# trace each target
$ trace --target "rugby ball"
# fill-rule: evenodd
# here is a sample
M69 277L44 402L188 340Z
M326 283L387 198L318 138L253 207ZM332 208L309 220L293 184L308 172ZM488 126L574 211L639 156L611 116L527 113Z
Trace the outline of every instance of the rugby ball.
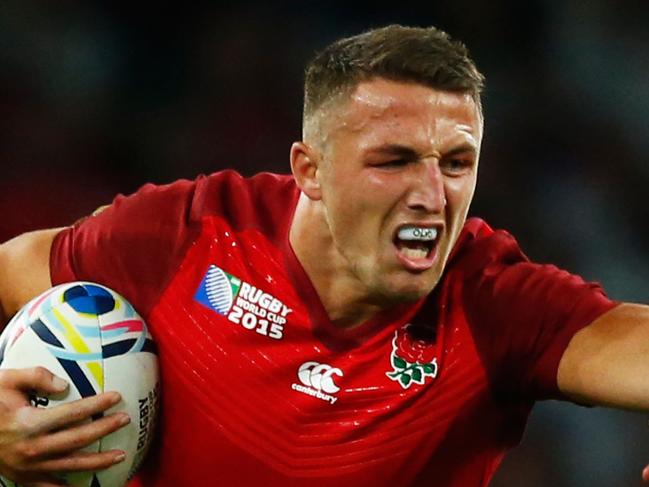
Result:
M159 377L155 347L144 321L125 298L109 288L91 282L73 282L57 286L35 298L22 308L10 322L0 337L0 369L42 366L69 382L68 389L62 395L30 398L35 407L49 407L108 391L119 391L123 400L105 413L124 412L129 414L131 421L128 425L99 440L84 450L97 452L115 449L126 451L126 460L98 473L68 473L64 479L73 487L122 487L135 472L145 455L153 436L157 405ZM14 487L15 483L0 477L0 485Z

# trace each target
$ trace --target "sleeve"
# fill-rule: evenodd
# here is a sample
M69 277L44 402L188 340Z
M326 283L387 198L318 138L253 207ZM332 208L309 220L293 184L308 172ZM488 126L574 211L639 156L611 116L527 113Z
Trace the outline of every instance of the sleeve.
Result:
M53 243L50 258L50 271L53 284L78 280L98 282L114 289L124 295L140 313L146 316L158 295L163 291L177 263L190 243L192 232L197 230L192 218L192 205L197 183L190 181L179 181L165 186L146 185L131 196L118 196L108 208L96 215L85 218L60 233Z
M609 299L598 284L586 282L582 278L550 265L542 265L530 262L520 250L514 238L502 231L494 234L480 244L492 248L482 252L490 260L481 271L466 279L464 302L481 355L487 359L487 369L497 394L513 400L512 394L525 401L551 398L565 399L557 387L557 373L560 360L572 337L580 330L617 304Z

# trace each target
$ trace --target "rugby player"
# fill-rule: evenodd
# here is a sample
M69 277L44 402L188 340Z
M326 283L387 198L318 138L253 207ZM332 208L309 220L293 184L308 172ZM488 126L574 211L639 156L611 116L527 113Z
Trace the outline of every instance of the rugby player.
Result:
M158 345L162 376L162 413L157 445L133 485L172 486L248 485L287 486L430 485L456 487L486 486L507 451L518 444L534 401L555 398L586 404L649 411L649 307L610 301L599 286L552 266L530 262L511 235L467 215L476 185L484 123L481 102L483 78L463 45L437 29L390 25L335 42L316 55L306 70L303 139L291 145L291 175L261 174L247 179L230 170L162 186L147 185L131 196L118 196L108 208L67 228L38 231L15 238L0 247L0 299L3 323L34 296L56 284L78 280L96 281L123 293L146 319ZM107 393L45 411L28 405L26 391L58 392L66 385L44 369L0 371L0 473L25 485L60 486L56 473L105 468L123 459L122 451L82 454L77 450L118 428L129 418L111 414L88 424L80 423L119 401L119 394Z

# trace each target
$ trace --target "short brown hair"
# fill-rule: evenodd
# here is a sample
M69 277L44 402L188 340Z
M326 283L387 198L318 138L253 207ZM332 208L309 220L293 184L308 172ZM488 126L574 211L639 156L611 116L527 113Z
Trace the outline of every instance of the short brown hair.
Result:
M398 25L389 25L336 41L317 54L306 67L304 91L304 116L305 120L327 101L335 96L348 93L360 82L376 78L419 83L438 90L470 94L480 107L480 94L484 86L484 78L469 55L467 48L461 42L452 40L448 34L434 27L409 27Z

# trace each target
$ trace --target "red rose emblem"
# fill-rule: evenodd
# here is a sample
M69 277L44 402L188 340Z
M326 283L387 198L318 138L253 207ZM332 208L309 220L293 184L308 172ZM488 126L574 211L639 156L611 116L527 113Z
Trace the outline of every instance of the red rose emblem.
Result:
M413 337L419 335L412 332L411 327L407 326L398 330L396 338L397 355L411 363L416 363L423 364L430 363L434 360L436 353L436 349L432 341Z

